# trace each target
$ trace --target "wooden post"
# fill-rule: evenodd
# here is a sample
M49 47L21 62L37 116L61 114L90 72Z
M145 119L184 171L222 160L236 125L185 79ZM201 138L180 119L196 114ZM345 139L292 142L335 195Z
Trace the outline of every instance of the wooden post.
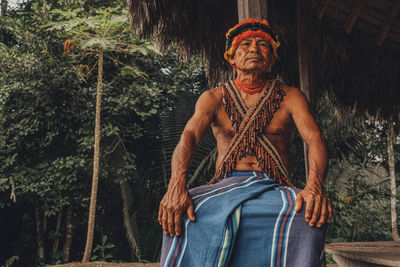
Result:
M302 1L297 1L297 31L298 53L299 68L300 82L300 88L304 93L310 103L311 110L314 108L315 102L315 97L313 87L312 72L311 61L313 48L312 23L312 11L311 0L306 0ZM306 179L308 179L309 173L308 151L308 147L304 141L304 151L305 163Z
M266 19L267 17L267 0L237 0L238 8L238 14L239 22L245 19L251 18L260 19Z
M259 20L263 19L267 19L267 0L237 0L238 10L238 22L240 22L246 19L250 18L259 19ZM236 74L232 71L231 78L231 79L235 79Z

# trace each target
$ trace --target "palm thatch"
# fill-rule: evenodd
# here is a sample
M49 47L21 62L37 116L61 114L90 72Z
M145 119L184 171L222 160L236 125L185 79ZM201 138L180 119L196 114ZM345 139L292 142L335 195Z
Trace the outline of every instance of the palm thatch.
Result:
M313 64L316 95L321 95L322 89L335 93L339 105L346 107L356 107L358 111L386 118L399 115L400 107L400 63L400 28L399 17L393 8L398 8L395 0L348 0L313 0L314 13L312 35L315 49L312 60ZM226 30L238 22L237 1L220 0L198 1L176 0L127 0L132 26L141 37L155 37L162 49L175 42L182 56L197 54L203 55L209 82L213 86L230 76L230 68L223 58L225 35ZM273 71L281 76L285 82L291 85L299 86L296 13L296 1L288 0L268 0L268 16L271 26L277 33L282 44L278 51L280 57ZM377 45L377 39L381 39L382 45ZM382 35L384 29L388 29L387 33Z

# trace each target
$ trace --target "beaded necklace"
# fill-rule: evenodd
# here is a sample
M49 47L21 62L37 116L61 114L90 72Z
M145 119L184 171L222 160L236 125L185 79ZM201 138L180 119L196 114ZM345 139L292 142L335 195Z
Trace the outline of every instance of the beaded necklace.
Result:
M259 93L263 88L266 83L266 81L264 81L260 83L249 83L241 82L237 77L234 82L238 89L243 92L250 94L252 94Z

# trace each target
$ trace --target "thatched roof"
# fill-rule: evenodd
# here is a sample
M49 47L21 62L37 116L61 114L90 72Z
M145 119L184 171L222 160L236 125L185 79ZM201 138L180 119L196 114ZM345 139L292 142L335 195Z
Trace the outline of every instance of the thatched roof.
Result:
M314 11L313 26L313 42L315 49L313 55L314 77L317 90L327 90L335 93L339 104L348 107L356 106L359 111L365 111L387 118L391 115L398 116L400 109L400 23L397 0L313 0ZM162 49L172 43L176 44L182 55L201 54L204 58L210 84L224 81L230 68L223 58L225 36L225 32L238 21L236 1L228 0L189 1L185 0L127 0L128 6L131 16L131 26L143 37L155 36ZM273 70L281 75L286 83L299 86L296 22L296 0L268 0L268 16L270 24L280 37L281 45L278 51L280 58ZM378 45L378 41L383 43Z

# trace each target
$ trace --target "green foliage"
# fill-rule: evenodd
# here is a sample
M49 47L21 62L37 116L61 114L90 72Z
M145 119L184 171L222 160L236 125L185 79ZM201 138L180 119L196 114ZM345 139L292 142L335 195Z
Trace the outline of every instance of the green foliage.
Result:
M113 255L107 251L111 250L109 249L115 248L115 245L107 242L107 235L104 235L102 238L101 243L94 248L92 258L91 256L91 261L105 261L105 262L109 261L113 259Z
M162 69L160 81L164 81L163 87L167 84L172 84L173 88L177 88L178 96L170 87L165 95L161 95L159 111L157 117L145 122L142 143L137 146L138 150L136 161L137 168L132 179L122 186L127 198L123 198L124 211L124 224L129 229L127 234L133 251L138 259L143 262L148 261L156 261L159 255L161 238L161 229L157 221L158 205L170 179L170 161L173 150L178 142L184 126L194 111L194 105L199 95L208 86L198 58L193 58L190 64L178 64L171 49L163 59L168 67ZM205 157L215 146L215 141L208 135L199 149L191 170L191 175ZM197 179L196 183L201 183L207 176ZM172 95L177 97L171 98L166 96Z
M131 254L143 262L157 260L160 250L161 230L156 220L159 202L166 189L170 176L170 159L185 124L192 114L195 101L207 85L199 58L190 58L188 63L180 63L172 48L161 56L150 42L137 39L130 29L122 1L85 1L81 6L75 2L33 0L4 19L8 42L0 45L0 163L0 221L1 249L0 262L8 262L9 266L18 260L21 266L31 266L38 262L37 256L35 207L40 211L42 221L47 222L47 228L43 235L46 242L45 263L62 263L61 244L56 252L52 253L52 244L58 238L62 244L65 240L65 214L60 234L55 235L56 218L66 207L73 206L75 233L71 260L77 260L83 241L80 236L86 227L89 184L92 169L94 104L96 77L92 73L97 60L96 52L99 48L109 52L104 63L104 75L101 140L101 165L97 228L99 244L95 249L96 260L131 259L123 251L128 245L121 234L123 221L128 230L127 236L131 245L136 241L137 250L132 245ZM334 217L328 232L327 242L390 239L389 189L386 185L386 125L352 114L339 117L328 96L321 98L316 114L320 125L327 137L331 161L325 189L334 204ZM196 153L189 176L190 186L204 184L212 175L215 158L215 141L209 133ZM305 183L302 141L297 135L291 150L297 186ZM66 39L72 40L74 47L69 57L63 57L63 47ZM399 167L400 143L398 138L395 144L395 157ZM127 197L121 200L120 193L125 190ZM109 252L114 244L113 254Z
M63 215L61 233L57 236L53 236L57 216L66 207L73 206L75 231L80 232L86 227L89 184L92 170L94 101L96 79L90 73L96 59L86 42L85 51L89 51L86 58L74 53L71 57L63 57L62 49L67 34L62 28L49 30L49 25L63 22L70 16L72 21L77 17L82 21L90 17L101 19L104 10L108 15L110 25L119 25L122 31L131 35L122 41L135 45L117 46L125 50L119 54L112 54L104 60L104 70L101 151L102 151L100 181L104 189L99 191L98 221L97 228L100 233L106 232L112 242L120 247L113 257L120 257L126 242L115 239L118 234L104 228L122 224L121 214L110 222L105 219L112 211L111 206L122 209L117 205L119 198L109 199L109 195L119 193L119 185L127 181L139 184L145 203L137 209L143 222L149 222L153 230L157 230L153 212L160 190L154 177L140 177L137 173L137 161L144 151L157 148L148 146L160 142L160 114L174 105L178 93L192 87L197 81L189 78L193 71L198 71L197 77L202 76L197 67L189 67L180 63L172 51L165 55L155 54L151 44L139 40L131 33L125 15L124 19L115 14L123 10L123 6L97 9L89 12L79 7L70 8L69 14L59 11L61 2L34 1L27 4L25 11L21 10L8 18L7 30L12 37L10 42L0 45L0 159L3 163L0 167L0 208L10 210L15 209L15 213L26 219L19 222L23 231L14 233L20 241L30 248L23 256L21 248L14 246L1 251L0 260L18 254L22 265L29 266L36 262L35 253L37 247L35 225L38 221L32 210L38 210L42 221L47 224L47 229L42 228L42 237L46 242L44 262L60 263L61 251L49 252L54 241L59 238L61 250L65 237L65 215ZM4 227L1 231L1 247L5 248L7 242L14 240L15 236ZM79 246L83 239L75 235L73 246ZM86 30L96 22L88 20L92 24L84 26L75 25L72 30L82 27ZM2 225L10 224L6 216L0 216ZM10 200L10 195L16 195L16 204ZM78 255L76 251L71 256L72 261ZM112 28L114 33L118 35L116 28Z
M15 262L18 262L19 258L18 256L13 256L11 257L6 261L4 265L0 266L3 267L12 267Z
M76 4L70 4L66 10L56 9L51 10L49 14L54 19L44 26L49 31L55 31L59 34L63 34L66 38L71 39L73 46L83 51L84 55L89 54L95 54L99 51L121 53L126 54L139 53L146 54L156 52L156 48L147 42L139 42L129 27L129 20L126 8L121 4L109 7L98 8L90 12L85 11L84 7L80 7ZM130 66L129 70L137 75L142 72Z
M344 114L335 109L332 101L332 97L324 96L320 101L317 107L317 117L320 125L328 140L330 159L330 165L326 180L326 191L332 201L333 209L333 219L328 229L327 242L391 240L390 205L390 187L387 166L387 150L386 139L387 129L384 122L371 121L365 116L360 116L350 112Z

